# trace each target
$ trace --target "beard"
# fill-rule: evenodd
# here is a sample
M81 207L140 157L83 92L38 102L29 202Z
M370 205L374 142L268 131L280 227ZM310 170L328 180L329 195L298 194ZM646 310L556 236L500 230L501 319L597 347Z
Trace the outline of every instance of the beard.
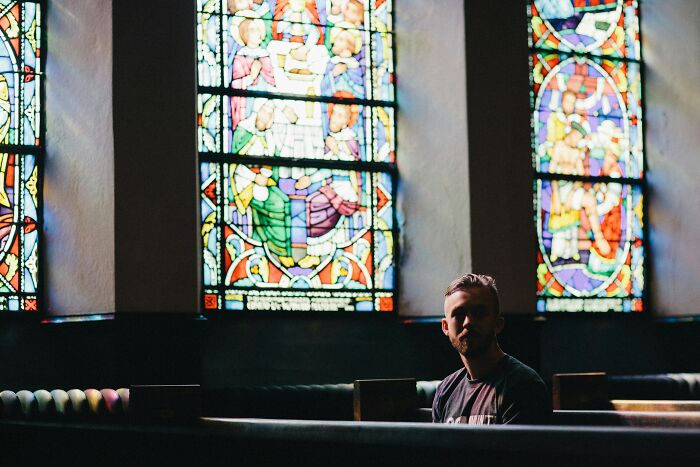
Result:
M485 354L491 347L496 338L496 335L483 335L472 332L466 336L449 337L453 347L457 352L466 357L476 357Z

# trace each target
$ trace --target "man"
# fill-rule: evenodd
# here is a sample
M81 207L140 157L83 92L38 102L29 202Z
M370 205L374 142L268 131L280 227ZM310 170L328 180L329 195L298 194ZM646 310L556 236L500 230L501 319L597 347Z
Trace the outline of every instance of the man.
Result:
M444 379L437 390L432 409L433 422L479 424L503 424L510 423L533 424L546 422L551 412L550 400L545 385L536 372L501 350L496 337L504 328L504 319L500 314L498 294L494 279L486 275L468 274L454 280L446 290L444 308L445 317L442 321L442 329L460 355L464 367Z

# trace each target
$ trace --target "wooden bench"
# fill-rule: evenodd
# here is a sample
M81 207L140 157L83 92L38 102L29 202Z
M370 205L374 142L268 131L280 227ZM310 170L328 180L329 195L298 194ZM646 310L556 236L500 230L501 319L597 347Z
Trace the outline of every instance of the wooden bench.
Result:
M603 410L554 410L551 421L551 425L574 426L612 426L646 428L700 429L700 412L681 412L675 411L671 412L635 411Z
M555 375L553 396L555 409L549 425L578 426L612 426L646 428L659 428L664 427L684 429L700 429L700 401L646 401L612 400L608 399L605 373L576 374ZM416 402L415 389L415 380L410 379L402 380L364 380L355 382L354 391L354 420L359 421L395 421L432 422L431 408L419 407Z
M700 400L679 400L663 399L659 400L624 398L610 398L611 377L601 371L594 373L574 373L554 374L553 379L552 393L553 399L553 409L558 410L600 410L652 412L700 412ZM644 380L641 376L624 377L628 388L637 380L641 385ZM647 375L652 378L657 375Z

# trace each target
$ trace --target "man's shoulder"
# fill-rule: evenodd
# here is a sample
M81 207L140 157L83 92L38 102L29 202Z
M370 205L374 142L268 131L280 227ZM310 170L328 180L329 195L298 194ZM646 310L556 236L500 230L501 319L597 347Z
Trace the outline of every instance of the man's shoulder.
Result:
M520 361L511 355L507 355L505 358L507 359L504 371L504 375L512 385L513 384L540 383L544 385L544 383L538 373L533 369Z
M442 380L437 389L437 394L441 394L448 391L456 385L461 381L465 379L466 373L466 368L462 367L449 375Z
M549 419L551 412L551 400L547 387L536 371L513 357L508 356L509 360L503 378L500 405L502 409L501 416L504 423L542 423Z

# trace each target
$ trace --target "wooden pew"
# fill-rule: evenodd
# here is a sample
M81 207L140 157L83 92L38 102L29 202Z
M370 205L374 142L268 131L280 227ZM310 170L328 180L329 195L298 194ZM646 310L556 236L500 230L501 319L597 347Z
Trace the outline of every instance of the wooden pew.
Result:
M574 374L555 375L554 381L553 400L555 410L550 424L566 426L615 426L622 427L700 429L700 401L648 401L614 400L608 399L606 375L602 373L580 373ZM411 379L392 380L388 379L360 380L355 382L353 395L354 421L395 421L432 422L431 409L417 407L415 393L415 380Z
M658 412L700 412L700 401L687 401L665 400L638 400L616 399L611 399L610 403L614 410L623 411Z
M608 377L606 373L600 372L593 373L569 373L553 375L553 409L558 410L610 410L630 412L700 412L700 401L694 400L647 400L625 399L610 399Z
M201 396L200 385L192 384L190 385L132 385L130 389L130 415L133 420L139 422L154 423L165 422L192 423L197 421L201 415Z
M379 465L383 466L432 465L568 465L700 465L700 430L659 428L567 426L480 426L437 424L357 422L204 418L196 424L163 423L159 425L133 424L105 424L30 422L18 420L0 420L0 434L3 440L3 465L218 465L330 465L334 466Z
M600 427L609 426L644 428L700 429L700 412L682 412L674 411L668 412L638 411L600 410L555 410L552 417L552 424L566 426L596 426Z

